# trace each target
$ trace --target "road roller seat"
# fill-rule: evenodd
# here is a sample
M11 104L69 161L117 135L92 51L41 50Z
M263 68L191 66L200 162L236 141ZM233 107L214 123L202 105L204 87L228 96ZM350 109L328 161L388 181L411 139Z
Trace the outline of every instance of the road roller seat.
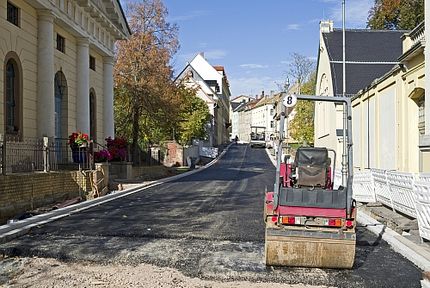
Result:
M294 162L294 167L296 170L295 176L296 178L296 186L321 187L325 187L327 182L327 172L330 166L330 159L328 156L328 150L325 148L306 147L302 147L297 150Z

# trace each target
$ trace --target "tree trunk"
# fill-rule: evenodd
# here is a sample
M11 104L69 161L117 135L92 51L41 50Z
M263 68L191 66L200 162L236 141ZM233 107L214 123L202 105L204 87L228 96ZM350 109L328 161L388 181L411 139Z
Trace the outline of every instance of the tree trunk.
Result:
M140 164L139 149L138 143L139 139L139 133L140 129L139 124L139 115L140 117L139 109L135 108L133 112L132 132L132 154L133 164L137 164L138 165Z

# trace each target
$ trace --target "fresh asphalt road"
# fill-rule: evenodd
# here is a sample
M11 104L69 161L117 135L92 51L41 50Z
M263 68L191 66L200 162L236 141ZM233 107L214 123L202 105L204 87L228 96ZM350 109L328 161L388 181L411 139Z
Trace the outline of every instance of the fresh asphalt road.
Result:
M215 165L192 175L167 183L140 191L128 196L89 209L33 229L26 235L0 246L0 251L9 256L28 256L51 257L67 261L92 261L100 263L110 263L131 264L148 263L163 267L177 268L187 276L224 281L244 280L295 284L299 283L340 287L420 287L421 271L400 255L391 250L388 244L363 228L359 228L357 238L356 260L352 270L266 267L264 263L264 241L263 200L264 191L273 187L275 171L264 149L253 149L245 145L232 145L225 155Z

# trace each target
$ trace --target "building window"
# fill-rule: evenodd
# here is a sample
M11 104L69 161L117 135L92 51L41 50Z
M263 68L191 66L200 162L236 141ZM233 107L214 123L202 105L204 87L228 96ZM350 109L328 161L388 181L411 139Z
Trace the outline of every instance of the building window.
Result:
M89 56L89 68L93 70L94 71L96 71L96 61L95 57L91 56Z
M270 123L270 127L272 128L276 128L275 127L274 121L271 121Z
M15 6L9 2L7 2L7 21L19 27L19 8Z
M19 130L19 104L20 106L19 97L19 75L16 62L13 59L8 60L6 65L5 82L5 107L6 133L11 134L18 134Z
M418 107L419 111L418 116L418 127L420 135L424 135L425 133L425 102L424 97L421 97L420 101L418 101Z
M274 109L270 109L270 116L273 116L274 114Z
M65 53L65 38L62 36L58 34L57 35L57 50L61 52Z

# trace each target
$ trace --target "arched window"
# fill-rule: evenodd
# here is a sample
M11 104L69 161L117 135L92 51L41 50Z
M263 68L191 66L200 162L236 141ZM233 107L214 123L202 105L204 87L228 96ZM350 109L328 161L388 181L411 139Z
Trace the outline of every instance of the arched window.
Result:
M96 97L94 89L91 89L90 91L89 98L90 118L90 138L93 140L97 141L96 135L97 125L96 103Z
M5 89L4 93L5 103L4 109L5 121L5 130L7 134L12 134L17 135L21 134L21 95L21 75L20 66L15 53L12 52L7 55L5 63L5 86L4 84Z

